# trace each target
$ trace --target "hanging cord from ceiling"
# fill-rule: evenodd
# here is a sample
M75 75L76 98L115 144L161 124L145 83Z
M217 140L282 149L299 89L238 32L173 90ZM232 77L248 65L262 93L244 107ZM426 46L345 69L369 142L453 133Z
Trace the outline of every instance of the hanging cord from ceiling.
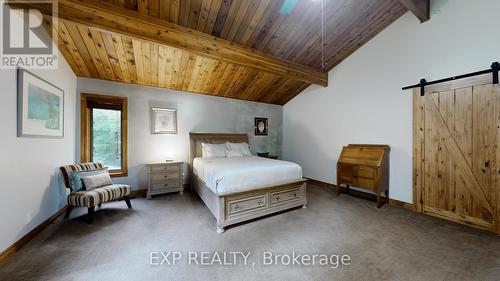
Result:
M325 64L324 49L324 39L325 35L324 28L324 12L325 0L321 0L321 69L324 70L325 70L326 62Z

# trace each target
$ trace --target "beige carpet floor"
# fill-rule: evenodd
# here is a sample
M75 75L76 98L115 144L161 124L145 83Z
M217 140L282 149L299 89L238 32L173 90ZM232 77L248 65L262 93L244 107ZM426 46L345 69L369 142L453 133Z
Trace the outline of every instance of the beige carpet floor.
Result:
M387 206L377 210L373 202L346 195L337 197L333 191L309 185L308 192L308 209L297 209L236 226L221 234L215 233L215 219L196 195L190 192L155 197L152 201L139 198L132 200L133 210L126 209L125 202L116 202L104 205L96 214L94 224L88 225L83 221L84 209L76 209L69 220L59 219L7 261L0 265L0 280L234 280L500 280L500 237L473 229L414 213L397 207ZM292 255L293 250L298 254L350 255L350 264L334 268L322 265L264 265L263 252ZM214 252L251 252L246 266L240 258L237 265L203 265L189 264L188 255L190 251L200 254L206 250L212 259ZM150 265L150 252L175 251L182 253L182 259L175 265Z

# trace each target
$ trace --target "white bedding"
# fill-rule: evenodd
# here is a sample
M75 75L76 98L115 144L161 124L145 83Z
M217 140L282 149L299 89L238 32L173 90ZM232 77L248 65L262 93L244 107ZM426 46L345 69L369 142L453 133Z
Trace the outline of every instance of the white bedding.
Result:
M285 161L277 160L254 156L249 157L211 158L195 158L193 162L193 173L197 176L217 195L223 195L250 190L260 187L282 184L302 179L302 170L300 166L294 163Z

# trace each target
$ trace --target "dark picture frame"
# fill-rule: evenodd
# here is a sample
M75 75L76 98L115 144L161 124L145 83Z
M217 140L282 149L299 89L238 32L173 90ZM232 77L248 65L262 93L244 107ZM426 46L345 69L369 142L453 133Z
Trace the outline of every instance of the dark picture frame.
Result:
M268 134L268 118L256 117L255 116L255 121L254 125L255 135L258 136L267 136Z

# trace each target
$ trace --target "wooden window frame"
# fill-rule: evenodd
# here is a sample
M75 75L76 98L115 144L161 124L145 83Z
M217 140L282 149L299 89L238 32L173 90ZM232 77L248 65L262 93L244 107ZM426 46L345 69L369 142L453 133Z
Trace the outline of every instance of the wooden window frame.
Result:
M121 109L121 170L110 170L109 172L112 177L124 177L128 175L128 126L128 101L127 97L112 96L95 94L81 93L81 114L80 159L81 162L92 162L92 121L91 114L92 108Z

